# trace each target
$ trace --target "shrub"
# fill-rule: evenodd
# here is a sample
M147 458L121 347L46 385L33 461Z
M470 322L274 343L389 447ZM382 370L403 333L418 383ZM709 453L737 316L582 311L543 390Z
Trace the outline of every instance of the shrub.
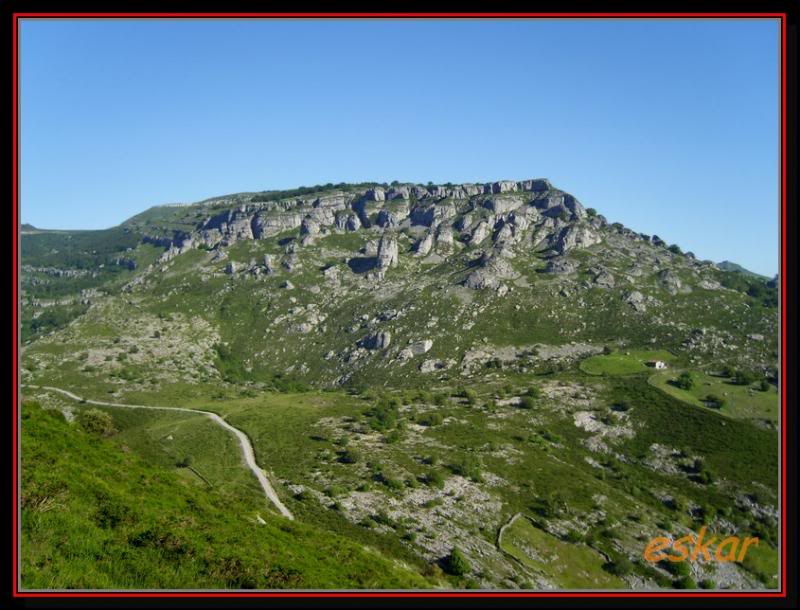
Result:
M356 463L360 461L361 457L358 451L353 448L348 448L341 452L339 460L341 463L350 464Z
M461 576L468 573L470 570L470 566L462 552L456 547L454 547L444 563L444 567L447 572L452 575Z
M520 407L524 409L533 409L536 403L534 399L530 396L523 396L520 403Z
M712 589L716 588L716 584L713 580L707 579L703 579L705 580L702 580L698 583L700 588L703 589Z
M679 376L674 382L677 387L684 390L690 390L694 385L694 379L689 372L682 372Z
M738 385L749 385L756 381L756 375L751 372L742 370L736 370L731 378L731 383Z
M537 386L530 386L527 392L527 396L528 396L535 399L541 397L541 389Z
M441 472L437 470L433 470L425 475L425 483L430 486L440 489L444 486L445 478Z
M458 458L449 464L449 468L453 473L478 482L482 480L480 468L480 463L476 457L468 454L460 458Z
M676 577L688 577L691 573L689 564L685 561L675 562L664 559L659 562L659 566L661 567Z
M673 244L669 246L668 250L674 254L678 255L682 254L682 250L677 244Z
M620 556L619 558L607 563L603 566L605 570L614 575L623 576L630 574L634 567L632 562L626 557Z
M706 396L705 401L711 408L721 409L726 403L725 399L714 394L710 394Z
M760 382L758 387L760 391L765 392L769 390L770 388L770 384L766 379L762 379Z
M443 422L443 417L441 413L435 412L431 412L420 416L418 419L418 424L429 427L438 425Z
M91 434L104 437L110 436L116 432L111 415L98 409L91 409L81 412L77 418L80 425L85 431Z
M697 589L698 585L697 584L692 577L687 575L680 578L675 581L673 585L675 589Z
M477 402L477 395L475 391L471 389L467 389L463 391L463 395L466 399L468 405L475 405Z

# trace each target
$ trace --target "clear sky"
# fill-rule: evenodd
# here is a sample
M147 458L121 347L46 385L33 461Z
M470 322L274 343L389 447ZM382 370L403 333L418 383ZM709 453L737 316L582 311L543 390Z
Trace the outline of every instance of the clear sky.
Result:
M778 272L779 128L779 25L773 20L590 20L342 21L42 20L23 22L21 34L21 204L23 221L45 228L102 228L112 226L155 204L194 201L221 194L337 182L373 181L458 182L545 177L606 217L716 261L729 259L768 276Z

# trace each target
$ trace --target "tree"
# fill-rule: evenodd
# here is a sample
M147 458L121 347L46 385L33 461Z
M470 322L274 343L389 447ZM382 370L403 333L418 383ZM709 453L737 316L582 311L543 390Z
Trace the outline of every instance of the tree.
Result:
M455 546L445 561L445 570L452 575L461 576L468 573L471 568L466 558L460 550Z

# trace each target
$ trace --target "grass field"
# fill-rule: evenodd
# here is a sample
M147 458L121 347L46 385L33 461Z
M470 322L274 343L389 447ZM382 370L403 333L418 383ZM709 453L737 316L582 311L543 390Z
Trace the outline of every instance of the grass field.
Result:
M659 360L669 363L674 359L674 355L664 350L649 351L645 350L625 350L627 351L589 357L581 362L580 369L589 375L625 375L642 373L653 369L646 366L645 362Z
M99 438L66 421L58 410L45 410L30 402L22 408L22 584L25 589L56 588L143 588L281 589L286 588L425 588L435 584L395 559L388 559L378 551L308 524L272 517L252 495L230 490L207 489L204 485L142 460L115 437Z
M567 543L536 527L526 517L520 517L504 530L499 542L500 548L515 558L528 568L544 574L561 588L570 589L613 589L625 587L625 583L619 578L603 570L604 559L599 553L584 545Z
M701 372L693 372L695 380L694 386L687 391L669 383L681 372L673 370L656 373L649 378L649 384L685 403L698 407L711 410L733 418L746 419L759 419L777 421L779 416L778 390L772 385L767 391L761 391L751 386L735 385L729 382L726 378ZM703 401L708 395L716 395L725 401L721 408L708 407Z

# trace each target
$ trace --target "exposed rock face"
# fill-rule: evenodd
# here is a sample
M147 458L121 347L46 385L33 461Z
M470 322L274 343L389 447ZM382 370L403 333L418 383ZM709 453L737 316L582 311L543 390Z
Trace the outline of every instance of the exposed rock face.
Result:
M399 247L396 239L388 237L384 234L381 238L378 244L377 253L377 268L380 270L384 270L397 265L399 261Z
M357 231L362 225L361 221L358 215L354 212L346 213L339 212L336 216L335 224L337 229L348 231Z
M455 205L445 203L443 204L436 204L424 206L417 206L411 210L410 217L412 225L420 225L430 227L435 224L438 224L455 216L457 212Z
M572 273L577 269L577 265L574 261L561 257L556 257L549 260L545 268L545 272L560 275Z
M265 254L263 259L263 263L265 268L266 273L271 274L275 273L275 263L274 256L269 254Z
M417 244L415 248L415 256L427 256L433 248L434 242L434 237L432 233L427 233Z
M378 213L376 224L385 229L396 229L405 219L409 217L409 209L408 204L403 204L401 205L393 206L393 209L381 209Z
M505 214L518 208L523 204L523 200L519 197L507 195L502 196L495 196L488 199L484 202L484 206L497 214Z
M593 281L596 286L603 288L613 288L615 285L615 279L613 275L606 269L602 268L598 268L593 270L594 276Z
M625 298L625 302L629 304L634 310L640 313L646 311L645 298L641 292L637 291L631 291Z
M478 290L488 288L496 289L500 287L503 280L513 278L517 275L509 262L500 256L484 254L480 260L476 269L469 274L464 281L463 285L469 288Z
M538 192L547 191L552 189L552 187L548 180L544 179L536 179L532 180L526 180L519 183L520 190L525 191L529 191Z
M425 360L420 366L419 370L423 373L429 373L450 368L452 368L457 363L453 360L450 359L446 360Z
M310 235L312 236L320 234L320 225L317 221L310 217L307 217L302 220L300 231L301 236L304 235Z
M401 199L408 200L410 195L410 187L402 185L400 186L396 186L389 189L386 194L386 199L391 200L397 199Z
M659 272L657 276L660 284L665 289L672 295L675 295L683 289L683 285L678 276L671 270L666 269Z
M376 188L371 189L367 192L366 197L371 200L380 202L385 201L385 192L383 188L379 187L374 187Z
M253 219L251 224L252 228L252 233L254 238L264 238L276 235L287 230L295 229L302 224L303 218L302 214L291 214L271 215L257 214Z
M601 240L600 236L592 230L587 225L569 225L561 231L556 241L555 247L556 251L562 254L566 253L576 248L585 248L600 242Z
M484 241L491 231L488 221L482 220L476 227L473 232L469 241L470 245L477 245Z
M505 180L501 181L495 182L491 184L491 193L502 193L509 192L517 190L517 183L513 181Z

